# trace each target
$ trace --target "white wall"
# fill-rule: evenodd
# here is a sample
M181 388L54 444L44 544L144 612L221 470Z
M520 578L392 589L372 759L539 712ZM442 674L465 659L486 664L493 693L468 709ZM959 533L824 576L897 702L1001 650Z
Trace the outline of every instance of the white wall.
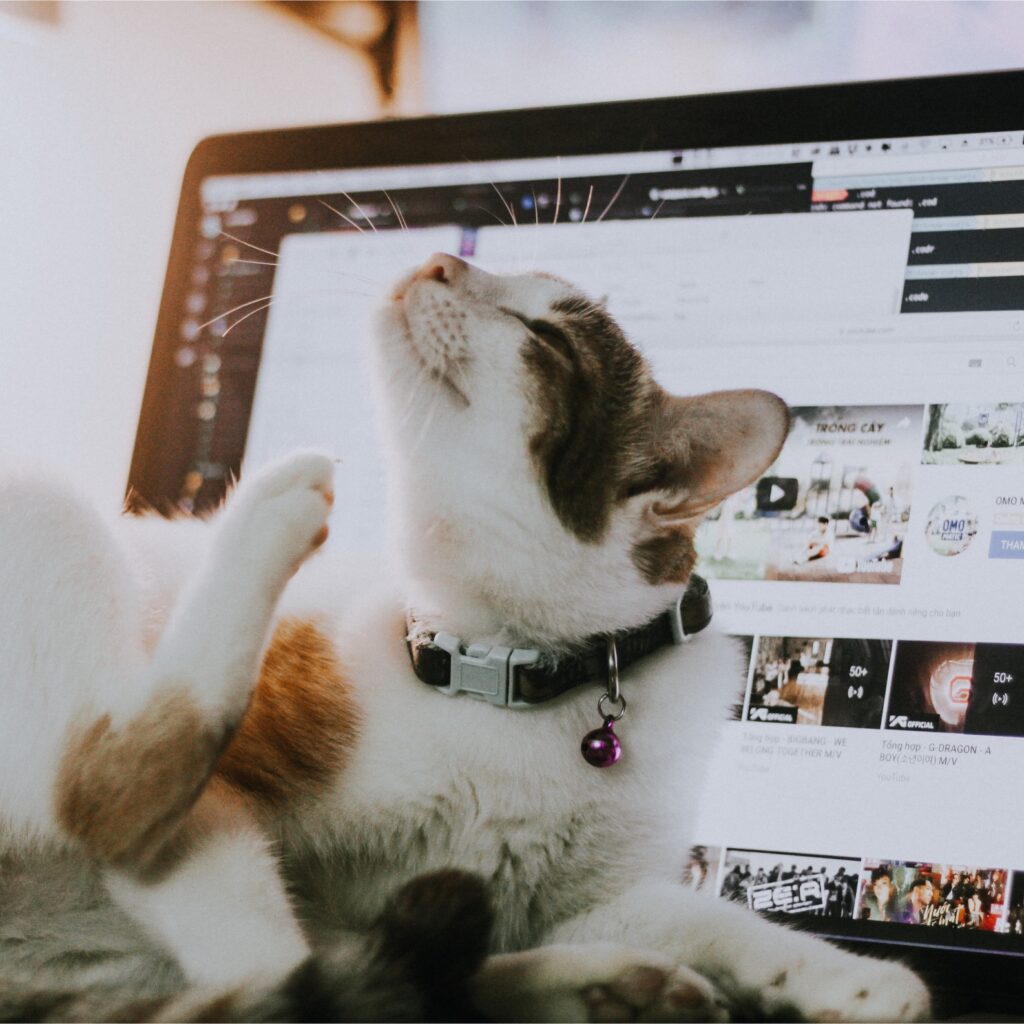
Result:
M437 112L568 103L1012 68L1024 65L1024 2L1009 0L699 0L656 2L648 0L496 0L484 3L461 0L429 0L420 6L421 62L427 108Z
M267 5L245 2L74 2L61 4L59 25L22 30L19 19L0 13L0 457L54 464L107 505L119 506L126 479L181 176L190 150L202 136L222 131L368 118L380 113L373 79L365 62Z

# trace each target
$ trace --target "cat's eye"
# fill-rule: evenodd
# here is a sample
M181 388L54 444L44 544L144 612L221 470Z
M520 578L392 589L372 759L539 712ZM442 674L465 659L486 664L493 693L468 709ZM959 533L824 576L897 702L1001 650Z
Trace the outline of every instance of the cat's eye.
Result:
M557 351L570 361L574 361L574 351L568 337L560 328L544 320L532 320L527 325L532 333L542 341Z
M518 320L530 331L534 338L560 354L569 362L574 365L576 356L573 347L565 333L558 327L548 321L540 319L532 320L511 309L499 306L501 312Z

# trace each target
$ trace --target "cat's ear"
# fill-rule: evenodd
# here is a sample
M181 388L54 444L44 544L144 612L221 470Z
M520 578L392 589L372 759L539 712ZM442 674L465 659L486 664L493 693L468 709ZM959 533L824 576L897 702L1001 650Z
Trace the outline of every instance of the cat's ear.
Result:
M690 397L664 396L655 420L646 480L632 492L655 491L660 494L649 510L658 520L685 520L699 516L735 492L752 483L776 460L788 433L790 419L787 405L773 393L759 390L731 390Z

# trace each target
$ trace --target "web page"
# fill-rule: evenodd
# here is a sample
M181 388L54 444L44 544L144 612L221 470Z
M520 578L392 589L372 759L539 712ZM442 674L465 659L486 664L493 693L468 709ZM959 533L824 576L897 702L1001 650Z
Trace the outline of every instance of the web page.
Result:
M246 469L298 444L325 446L340 455L339 493L361 544L384 542L382 458L376 444L364 347L374 303L392 281L437 249L457 253L489 271L545 268L601 298L650 360L662 385L679 393L738 387L768 387L790 403L793 427L780 456L759 480L712 511L697 533L700 572L712 580L717 623L744 645L748 668L712 762L687 879L757 910L806 915L838 935L1024 952L1024 863L1020 788L1010 784L1024 765L1024 651L1019 628L1024 552L1024 199L1020 133L963 140L897 140L795 147L784 152L647 154L628 174L615 172L615 156L502 168L500 178L474 168L388 169L389 193L373 192L370 178L309 179L215 181L198 265L214 268L181 333L197 367L236 365L254 381L252 405L216 420L212 444L194 459L192 501L230 460L216 455L217 436L244 443ZM272 275L273 302L264 316L199 323L200 315L257 299Z
M1013 320L1002 337L989 318L936 325L932 339L893 332L882 345L848 326L846 342L800 347L778 341L770 368L758 368L758 380L790 400L795 424L778 461L756 485L727 500L698 531L699 569L712 578L718 621L743 638L750 668L734 721L726 724L711 770L700 823L720 893L756 907L859 921L867 932L888 923L1017 934L1021 894L1013 868L1020 861L1019 795L1006 781L1020 770L1024 739L1023 646L1017 645L1022 508L1019 351ZM721 360L706 380L710 387L726 383ZM813 905L799 883L808 868Z

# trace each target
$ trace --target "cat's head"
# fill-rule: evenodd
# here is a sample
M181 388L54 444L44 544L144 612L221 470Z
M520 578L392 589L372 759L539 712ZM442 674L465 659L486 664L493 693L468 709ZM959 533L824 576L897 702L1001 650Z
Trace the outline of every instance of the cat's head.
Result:
M444 616L444 629L550 644L642 623L657 614L681 591L695 563L693 532L704 512L757 478L776 458L789 428L785 403L765 391L741 390L690 397L672 397L655 382L645 361L604 308L561 279L544 274L494 275L450 255L436 254L396 286L378 320L376 367L384 424L392 451L406 560L419 591L416 597Z

